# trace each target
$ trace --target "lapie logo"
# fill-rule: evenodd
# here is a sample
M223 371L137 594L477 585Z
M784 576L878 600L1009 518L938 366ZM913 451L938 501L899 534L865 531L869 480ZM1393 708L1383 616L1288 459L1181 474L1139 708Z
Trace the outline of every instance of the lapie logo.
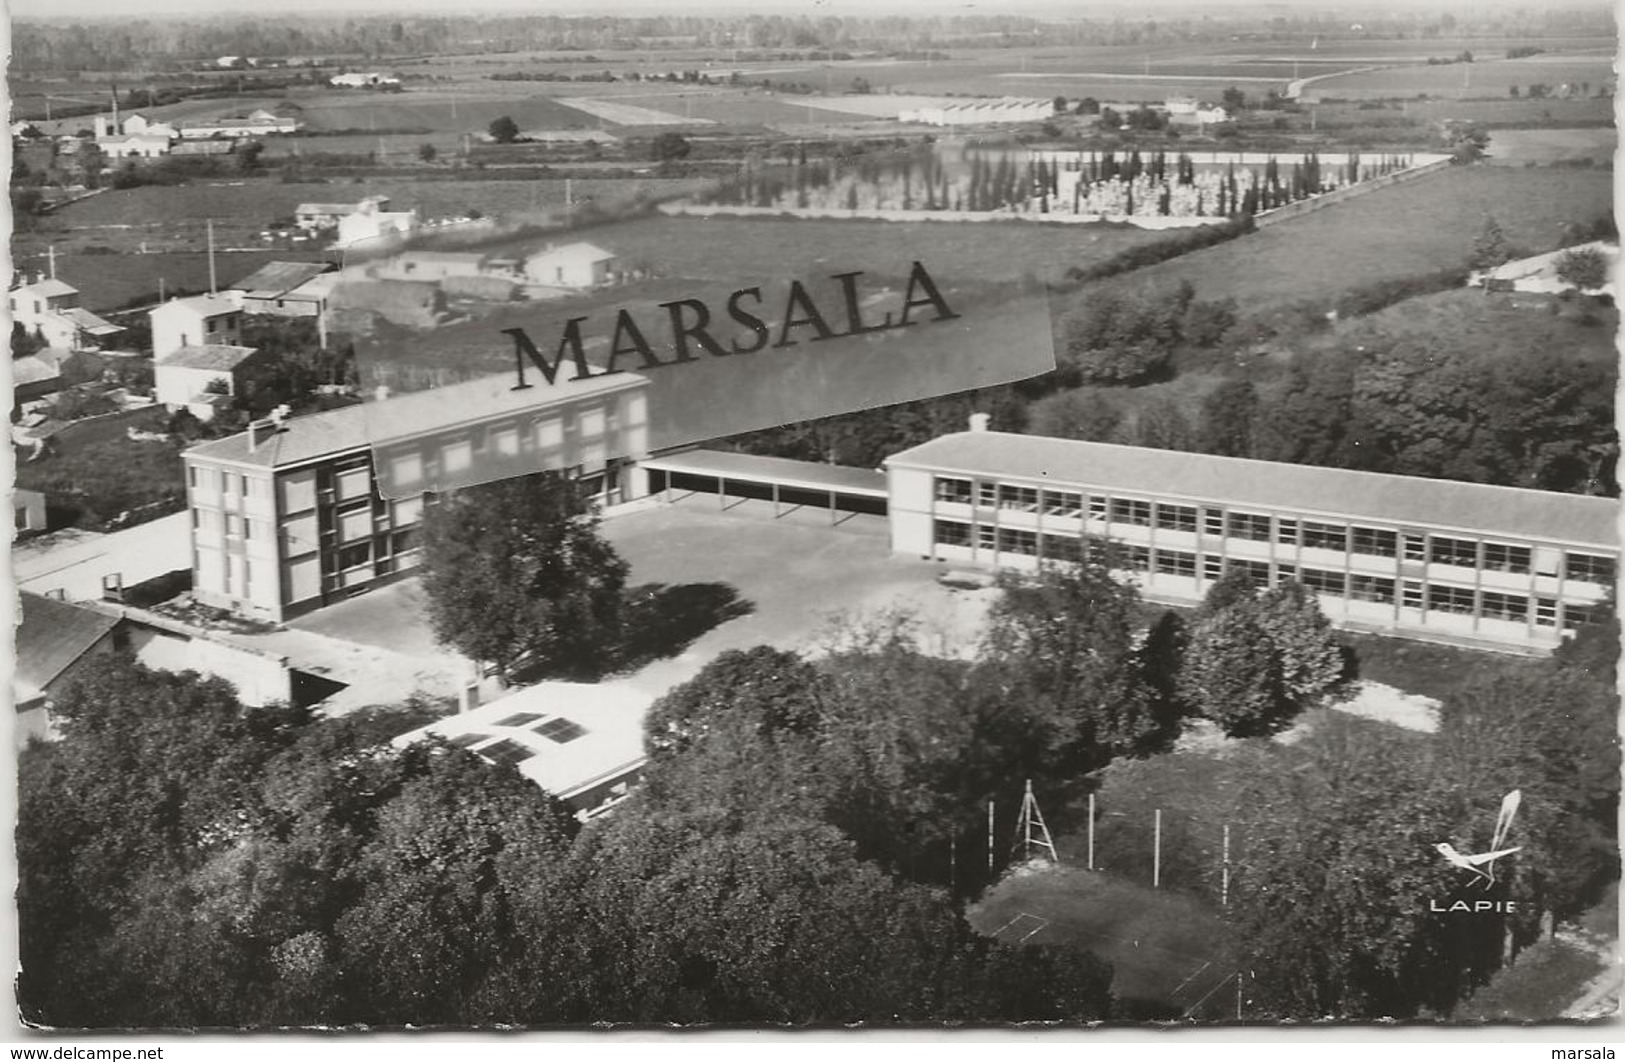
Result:
M1495 883L1495 861L1521 850L1521 846L1502 848L1521 800L1521 790L1512 790L1503 799L1490 845L1490 850L1481 854L1463 854L1446 841L1433 846L1451 864L1471 872L1475 877L1472 883L1480 885L1487 889Z

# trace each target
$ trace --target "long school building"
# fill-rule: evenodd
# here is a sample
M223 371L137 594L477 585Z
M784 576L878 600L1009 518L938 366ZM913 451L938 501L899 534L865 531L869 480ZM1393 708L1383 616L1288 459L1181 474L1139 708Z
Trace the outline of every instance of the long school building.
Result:
M1326 615L1339 626L1401 636L1524 651L1546 651L1590 617L1614 582L1619 550L1617 501L1602 498L974 430L937 438L887 459L890 537L894 552L971 566L1034 571L1047 561L1075 562L1085 557L1091 540L1117 543L1118 562L1149 600L1194 605L1225 571L1245 569L1263 586L1297 578L1316 593Z
M607 504L644 492L627 481L637 460L647 455L647 378L625 373L560 383L542 390L514 391L503 376L253 427L248 432L198 445L184 452L193 540L193 593L198 602L274 623L332 603L413 571L421 561L420 525L427 492L549 467L575 476L584 492Z

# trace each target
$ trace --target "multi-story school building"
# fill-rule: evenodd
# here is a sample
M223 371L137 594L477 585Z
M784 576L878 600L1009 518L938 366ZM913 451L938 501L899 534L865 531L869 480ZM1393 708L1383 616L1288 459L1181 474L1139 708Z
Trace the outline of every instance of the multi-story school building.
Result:
M1618 503L1612 499L974 430L941 437L888 458L888 517L893 551L958 564L1033 572L1046 561L1075 562L1085 557L1091 541L1116 543L1116 562L1149 600L1195 604L1224 572L1240 567L1264 586L1295 578L1314 591L1328 618L1341 627L1415 638L1524 651L1547 651L1589 617L1614 583L1619 550Z
M625 481L647 450L647 379L629 372L561 382L545 390L514 390L507 377L494 377L278 422L258 422L244 433L194 446L185 453L193 542L193 594L201 603L276 622L331 603L409 572L421 562L419 527L427 492L543 469L560 469L576 477L584 492L606 504L643 491Z

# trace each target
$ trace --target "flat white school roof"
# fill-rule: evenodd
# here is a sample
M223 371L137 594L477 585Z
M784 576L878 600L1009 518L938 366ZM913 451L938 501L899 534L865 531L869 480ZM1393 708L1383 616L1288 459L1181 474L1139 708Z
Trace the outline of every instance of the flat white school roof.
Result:
M1213 502L1239 507L1317 514L1331 518L1462 531L1467 534L1541 540L1618 550L1620 502L1615 499L1446 480L1274 462L1000 432L967 432L946 435L886 458L886 466L1053 484L1056 490L1083 485L1130 495Z
M546 682L516 692L466 713L455 714L392 739L392 744L399 749L436 735L494 761L512 762L522 775L561 800L632 772L644 764L643 719L654 696L621 683L593 684Z

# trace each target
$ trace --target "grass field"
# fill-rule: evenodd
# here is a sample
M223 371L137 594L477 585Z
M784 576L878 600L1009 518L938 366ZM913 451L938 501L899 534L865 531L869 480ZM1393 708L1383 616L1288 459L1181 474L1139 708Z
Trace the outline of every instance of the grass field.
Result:
M1086 949L1114 966L1113 993L1130 1011L1121 1017L1180 1017L1190 1010L1192 1017L1220 1020L1234 1016L1234 990L1224 985L1233 973L1226 927L1210 908L1184 893L1156 890L1105 874L1067 865L1032 873L1013 873L995 886L966 914L977 931L1010 943L1065 945Z
M1238 239L1133 273L1134 284L1170 285L1189 279L1201 298L1235 297L1245 310L1311 299L1333 301L1349 288L1389 279L1464 266L1486 214L1496 217L1510 242L1533 253L1554 249L1567 223L1586 223L1612 209L1612 175L1604 171L1473 167L1449 169L1327 207Z
M1514 129L1498 130L1493 134L1490 148L1491 162L1515 165L1531 161L1546 162L1561 160L1591 159L1600 164L1611 164L1618 142L1617 132L1611 128L1589 128L1585 129Z
M1385 69L1330 78L1316 83L1314 89L1321 94L1354 98L1417 96L1422 94L1450 97L1508 95L1510 87L1516 85L1524 92L1531 83L1544 83L1555 89L1559 84L1590 81L1592 92L1614 80L1611 56L1569 56L1543 55L1523 59L1480 61L1469 64L1447 64Z

